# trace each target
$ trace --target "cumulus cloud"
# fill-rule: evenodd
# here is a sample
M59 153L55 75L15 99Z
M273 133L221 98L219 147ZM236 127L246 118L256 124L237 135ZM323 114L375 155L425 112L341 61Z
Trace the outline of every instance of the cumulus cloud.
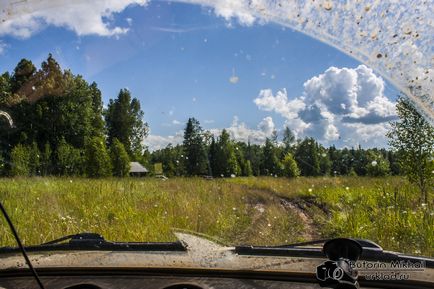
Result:
M60 0L55 2L51 1L18 1L6 0L6 3L3 4L5 8L1 16L2 20L0 27L0 35L11 35L22 38L26 38L48 25L52 25L60 27L65 27L73 31L78 35L87 35L91 34L103 36L112 36L126 33L129 28L117 26L112 26L112 19L114 14L122 11L127 7L134 4L143 6L147 4L149 0L116 0L94 1L90 3L86 1L74 1Z
M225 128L233 140L253 143L256 144L260 144L264 143L267 137L271 137L276 128L272 118L268 116L260 121L256 128L250 128L243 122L239 121L238 117L234 116L232 123L229 127ZM169 144L175 145L183 143L183 131L181 130L172 135L164 136L151 134L144 140L144 144L152 151L164 148ZM208 130L216 137L217 137L221 134L222 128L212 128Z
M254 102L259 109L276 112L286 119L286 125L293 129L297 136L301 137L306 135L313 136L325 142L333 142L349 135L357 142L366 142L373 138L384 137L388 121L396 118L395 104L384 95L384 82L382 78L374 74L372 70L364 65L353 68L344 68L330 67L323 73L308 80L304 84L304 90L303 95L289 101L286 89L282 89L275 94L269 89L261 90Z
M184 131L180 130L173 135L165 136L150 134L147 137L144 141L144 145L145 145L152 151L161 149L165 148L168 144L176 145L182 143L183 139L183 132Z
M270 137L275 129L275 125L271 117L266 117L257 125L256 129L249 128L244 122L240 122L237 116L235 116L230 127L226 128L232 139L238 141L249 142L259 144L263 143L267 137ZM219 134L221 130L219 130L218 133Z

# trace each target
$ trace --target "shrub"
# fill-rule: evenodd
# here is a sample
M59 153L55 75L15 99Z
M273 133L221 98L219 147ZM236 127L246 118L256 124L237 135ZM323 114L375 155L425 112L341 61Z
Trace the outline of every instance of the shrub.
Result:
M128 176L130 168L130 162L128 154L123 144L116 138L114 138L111 146L110 153L112 168L113 175L119 177L123 177Z
M284 157L282 163L284 167L284 175L288 177L296 177L300 175L300 171L297 165L297 163L290 152L288 152Z
M12 149L11 154L11 175L14 176L28 176L30 173L30 165L29 167L30 159L30 151L28 147L24 145L20 144L18 144Z
M106 147L103 137L91 137L86 141L85 150L85 169L87 177L103 177L110 176L112 171L111 166L110 158L108 153Z

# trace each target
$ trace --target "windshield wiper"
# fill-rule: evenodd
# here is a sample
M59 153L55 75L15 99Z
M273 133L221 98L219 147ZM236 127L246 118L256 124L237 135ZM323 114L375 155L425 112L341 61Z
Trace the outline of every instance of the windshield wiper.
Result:
M25 250L29 252L41 251L70 250L95 250L118 251L186 251L185 247L180 241L172 242L113 242L105 240L102 235L94 233L80 233L78 234L70 235L38 245L30 246L26 246ZM0 247L0 254L11 253L19 252L19 248L15 247Z
M244 245L235 247L235 252L240 255L279 256L324 258L324 253L321 246L309 246L312 245L321 245L333 239L323 239L319 240L274 246L254 246ZM384 251L382 247L372 241L363 239L351 239L358 243L364 249L359 259L370 261L381 261L385 262L396 261L411 261L415 262L424 261L427 267L434 268L434 259L426 257L411 256L391 251Z

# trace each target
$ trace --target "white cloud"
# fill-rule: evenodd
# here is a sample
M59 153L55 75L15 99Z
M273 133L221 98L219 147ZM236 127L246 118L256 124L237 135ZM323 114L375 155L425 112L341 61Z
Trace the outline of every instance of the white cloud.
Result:
M285 89L279 91L274 95L270 89L261 90L254 102L260 109L267 111L274 111L286 119L286 125L293 129L297 137L312 136L324 142L329 143L347 137L349 133L356 142L367 142L371 140L380 138L384 141L387 122L396 117L395 104L384 95L384 82L382 78L375 75L372 70L363 64L353 69L330 67L323 73L308 80L304 84L304 91L302 96L289 100Z
M181 122L177 120L174 120L173 119L172 124L177 125L181 125L182 123Z
M78 35L86 35L93 34L103 36L112 36L126 33L128 28L111 25L113 15L122 11L127 7L134 4L143 6L147 4L149 0L116 0L94 1L90 3L86 1L78 1L60 0L55 2L49 1L25 1L19 2L10 0L6 0L3 6L8 8L3 11L9 11L8 15L2 15L2 22L0 25L0 35L11 35L23 38L27 38L47 25L52 25L60 27L65 27L73 31Z
M230 126L226 128L227 131L233 140L239 141L248 142L256 144L260 144L264 143L266 138L271 136L275 129L275 125L271 117L266 117L257 125L256 129L249 128L244 122L240 122L237 116L234 116L233 120ZM144 144L152 151L160 149L166 147L169 143L173 145L181 144L183 141L183 131L181 130L172 135L167 136L155 135L151 134L144 140ZM222 128L212 128L208 130L217 137L221 134Z
M238 141L249 142L257 144L263 143L267 137L270 137L275 129L275 125L271 117L266 117L258 124L256 129L248 128L246 124L242 122L240 122L237 116L235 116L232 123L230 127L226 128L232 139Z
M144 139L144 144L152 151L164 148L169 144L175 145L180 144L182 143L183 139L183 132L182 130L175 133L177 134L174 135L164 136L149 134L145 140Z

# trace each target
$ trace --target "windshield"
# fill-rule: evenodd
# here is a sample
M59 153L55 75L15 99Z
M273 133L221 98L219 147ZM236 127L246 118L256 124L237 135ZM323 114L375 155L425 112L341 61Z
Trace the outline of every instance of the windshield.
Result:
M67 235L85 232L97 233L112 241L166 242L175 240L174 229L182 229L204 234L228 244L275 245L338 237L371 239L386 249L417 255L434 256L434 215L433 42L433 1L337 1L155 1L137 0L115 1L34 1L23 2L7 1L0 17L0 200L7 210L25 245L36 245ZM13 236L5 223L0 225L0 246L16 246Z

